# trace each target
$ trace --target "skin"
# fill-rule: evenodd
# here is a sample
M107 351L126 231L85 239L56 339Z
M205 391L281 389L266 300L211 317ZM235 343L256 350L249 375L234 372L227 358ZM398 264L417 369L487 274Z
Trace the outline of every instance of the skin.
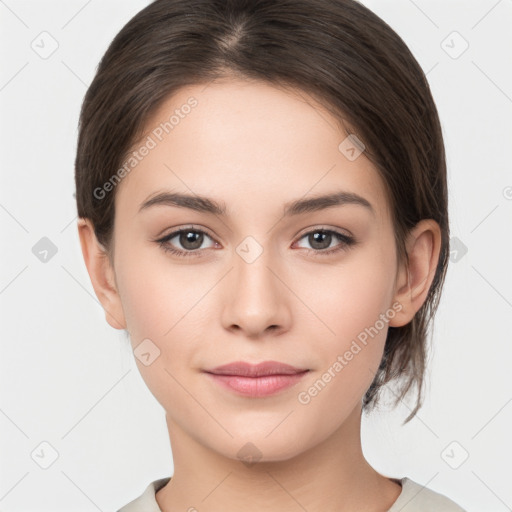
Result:
M165 410L175 469L171 481L155 495L162 511L188 510L190 506L202 511L361 511L386 511L401 493L401 484L375 471L364 458L360 437L362 400L382 357L388 327L408 324L425 300L434 275L440 251L440 228L433 220L422 220L408 238L409 269L398 265L392 222L382 180L364 152L352 162L337 148L346 137L333 117L309 96L296 90L276 88L261 82L231 79L186 87L167 99L146 125L146 136L193 95L199 103L117 186L115 200L114 251L112 263L96 240L90 221L81 218L78 227L84 259L96 293L113 328L128 330L133 348L148 338L161 353L149 366L135 359L147 386ZM200 370L240 360L256 363L271 359L311 370L296 385L266 398L242 397L216 384ZM396 304L402 308L386 324L308 404L299 403L298 394L312 386L350 346L357 336ZM346 204L291 217L282 217L285 203L340 190L353 192L369 200L376 214L357 204ZM139 211L140 205L149 197L164 190L207 196L227 205L226 217L169 205L158 205ZM207 232L197 256L179 257L165 251L155 240L191 224ZM308 235L323 227L354 237L358 243L347 247L335 236L322 247L343 249L325 256ZM246 236L253 237L264 251L250 264L235 251ZM242 462L237 452L250 442L259 461L249 465ZM167 243L185 252L188 248L176 237Z

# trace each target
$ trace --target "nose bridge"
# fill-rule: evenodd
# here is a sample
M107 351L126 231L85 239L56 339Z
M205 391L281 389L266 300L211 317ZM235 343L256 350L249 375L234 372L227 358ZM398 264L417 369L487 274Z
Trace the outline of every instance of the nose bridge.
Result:
M274 274L279 274L279 265L270 247L265 247L253 237L248 236L236 247L233 256L233 270L229 284L230 289L228 293L229 298L223 314L225 327L230 328L236 326L250 335L261 333L270 326L284 328L289 318L284 286Z

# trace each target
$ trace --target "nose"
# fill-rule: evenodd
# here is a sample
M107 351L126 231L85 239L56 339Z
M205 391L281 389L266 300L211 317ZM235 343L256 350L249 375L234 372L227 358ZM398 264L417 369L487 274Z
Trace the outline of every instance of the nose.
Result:
M291 315L288 301L290 293L285 283L286 277L276 259L271 259L270 253L264 250L262 254L254 261L250 262L246 260L237 253L233 254L233 268L224 283L226 300L222 312L222 323L224 328L233 332L239 331L247 337L256 338L270 334L277 335L289 329L290 325Z

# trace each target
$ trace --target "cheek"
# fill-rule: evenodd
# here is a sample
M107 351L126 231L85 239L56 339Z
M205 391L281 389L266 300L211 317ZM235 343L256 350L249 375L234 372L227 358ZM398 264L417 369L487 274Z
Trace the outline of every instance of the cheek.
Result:
M342 264L335 266L326 266L317 272L305 273L304 278L300 280L300 293L304 301L317 316L317 330L324 335L327 345L337 345L341 348L379 320L381 314L385 313L391 306L395 273L392 251L379 249L377 245L353 254Z
M141 338L155 338L155 340L172 337L172 333L186 317L200 298L202 286L193 273L186 266L174 265L168 262L165 257L152 249L131 247L131 251L122 252L122 242L119 251L122 256L116 264L116 274L118 278L120 295L128 328L135 344Z
M381 360L390 320L394 314L391 304L393 297L393 287L395 272L393 251L376 246L364 251L360 251L344 265L323 269L324 275L315 275L314 284L312 278L302 281L301 292L304 297L308 296L308 305L318 318L312 317L310 333L314 333L315 324L320 341L316 343L316 352L321 362L317 369L318 373L331 372L322 379L329 382L328 387L334 392L346 396L350 394L357 398L369 386Z
M136 249L131 244L131 250L122 254L121 243L119 253L123 255L116 264L116 272L123 309L137 366L149 389L160 403L169 406L167 402L172 396L173 407L183 411L189 402L189 398L177 382L185 382L188 372L196 363L194 358L198 351L197 340L202 340L207 329L201 320L206 313L205 309L208 305L208 301L200 301L211 286L210 280L203 280L194 271L178 265L173 265L166 260L165 256L155 255L155 251ZM149 353L149 364L144 364L143 353Z
M218 291L214 286L217 280L205 266L203 271L197 266L178 264L169 261L165 254L157 254L154 250L146 248L135 249L132 243L130 252L126 252L116 265L116 270L123 309L132 346L137 357L137 347L145 340L149 340L153 343L144 342L159 355L150 366L145 366L136 358L137 364L141 373L151 389L158 393L158 389L164 382L166 387L173 384L166 369L178 378L192 368L200 366L201 345L212 328L212 317L216 315L215 298Z

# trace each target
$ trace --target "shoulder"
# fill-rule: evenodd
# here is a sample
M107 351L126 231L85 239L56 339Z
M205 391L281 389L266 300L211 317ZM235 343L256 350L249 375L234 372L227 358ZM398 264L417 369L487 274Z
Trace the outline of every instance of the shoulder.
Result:
M411 479L405 477L400 480L402 487L402 491L397 500L387 512L467 512L449 498L426 487L419 484Z
M150 483L139 497L130 502L116 512L161 512L155 497L156 493L169 482L170 478L169 477L156 480Z

